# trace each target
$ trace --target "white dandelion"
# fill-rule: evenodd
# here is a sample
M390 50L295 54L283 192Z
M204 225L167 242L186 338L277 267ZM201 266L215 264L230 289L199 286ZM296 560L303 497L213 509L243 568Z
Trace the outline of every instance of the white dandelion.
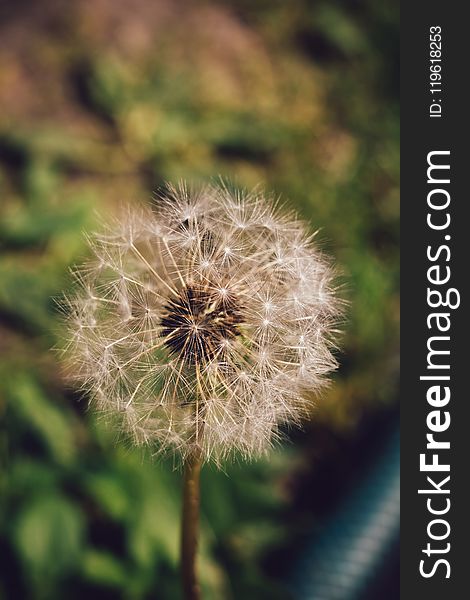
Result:
M258 192L233 194L224 187L208 186L194 191L182 184L175 188L168 186L149 210L129 211L104 233L89 238L94 259L77 270L78 292L69 300L70 368L97 409L107 414L120 416L123 430L131 434L137 442L151 443L157 452L175 451L185 457L198 447L204 459L220 460L235 452L250 458L266 451L278 437L282 424L299 424L310 410L312 398L325 383L325 376L337 366L332 351L332 335L339 310L333 285L334 269L313 244L313 237L294 213L288 213Z
M136 442L149 444L158 452L172 451L181 456L186 466L185 505L183 520L183 571L187 598L199 597L194 571L197 523L198 474L202 462L212 459L218 462L235 453L250 459L265 452L278 439L284 425L299 424L311 409L312 399L324 385L328 374L336 367L332 338L340 307L334 289L334 268L313 243L314 236L298 217L258 191L233 193L223 186L211 185L194 190L183 184L167 187L147 210L130 209L102 234L89 238L94 259L76 270L77 292L68 299L69 359L71 371L99 412L120 418L119 429L132 435Z

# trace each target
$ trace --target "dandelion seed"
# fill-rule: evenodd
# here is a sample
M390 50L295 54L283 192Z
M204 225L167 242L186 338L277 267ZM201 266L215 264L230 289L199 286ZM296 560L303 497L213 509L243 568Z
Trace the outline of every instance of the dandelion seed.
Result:
M89 240L94 259L76 271L77 293L68 300L69 352L71 369L98 410L121 417L122 428L138 442L151 443L156 452L172 451L187 459L197 448L203 459L219 461L238 452L249 459L269 449L279 438L281 424L300 423L309 410L311 396L323 387L327 375L336 367L331 336L340 310L333 285L334 269L313 244L312 235L294 213L289 213L259 192L231 194L225 187L208 186L194 191L183 184L167 187L148 210L128 210L115 225Z

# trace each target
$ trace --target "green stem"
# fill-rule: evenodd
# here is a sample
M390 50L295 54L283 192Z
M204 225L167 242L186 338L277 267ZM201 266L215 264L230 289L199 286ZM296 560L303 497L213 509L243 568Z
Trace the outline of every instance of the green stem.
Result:
M183 504L182 525L181 550L181 571L184 595L185 600L200 600L200 589L197 576L196 561L198 541L199 521L200 486L199 480L202 461L202 453L196 448L185 461L184 470Z

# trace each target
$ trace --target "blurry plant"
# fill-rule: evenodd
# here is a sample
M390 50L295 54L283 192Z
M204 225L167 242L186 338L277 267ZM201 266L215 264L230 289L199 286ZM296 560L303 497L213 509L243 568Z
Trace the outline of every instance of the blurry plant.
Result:
M76 270L77 292L66 300L70 338L68 348L70 372L100 412L118 421L117 431L131 434L134 442L155 445L157 453L173 452L182 458L185 470L182 534L182 576L186 598L197 599L200 594L195 567L198 527L200 469L204 461L213 460L217 463L238 452L248 460L267 451L280 436L280 425L300 423L309 413L312 395L322 389L326 376L336 365L332 352L334 325L340 312L332 283L335 272L328 260L315 248L303 222L258 192L231 192L225 185L190 189L182 183L176 188L169 186L158 196L153 210L128 211L115 226L89 240L95 259Z

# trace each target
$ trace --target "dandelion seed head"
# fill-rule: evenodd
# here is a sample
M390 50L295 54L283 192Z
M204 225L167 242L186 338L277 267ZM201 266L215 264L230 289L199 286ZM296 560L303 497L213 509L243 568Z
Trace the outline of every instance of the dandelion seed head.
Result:
M321 390L336 365L332 335L340 310L334 287L334 269L315 245L305 223L260 192L230 192L225 186L209 186L193 189L182 183L177 187L167 186L149 209L130 209L103 232L89 238L92 259L75 271L76 292L67 299L69 368L99 412L120 418L120 427L139 443L151 444L158 452L174 451L185 457L197 446L205 458L219 461L237 452L249 459L268 450L280 437L283 424L299 424L310 411L312 396Z

